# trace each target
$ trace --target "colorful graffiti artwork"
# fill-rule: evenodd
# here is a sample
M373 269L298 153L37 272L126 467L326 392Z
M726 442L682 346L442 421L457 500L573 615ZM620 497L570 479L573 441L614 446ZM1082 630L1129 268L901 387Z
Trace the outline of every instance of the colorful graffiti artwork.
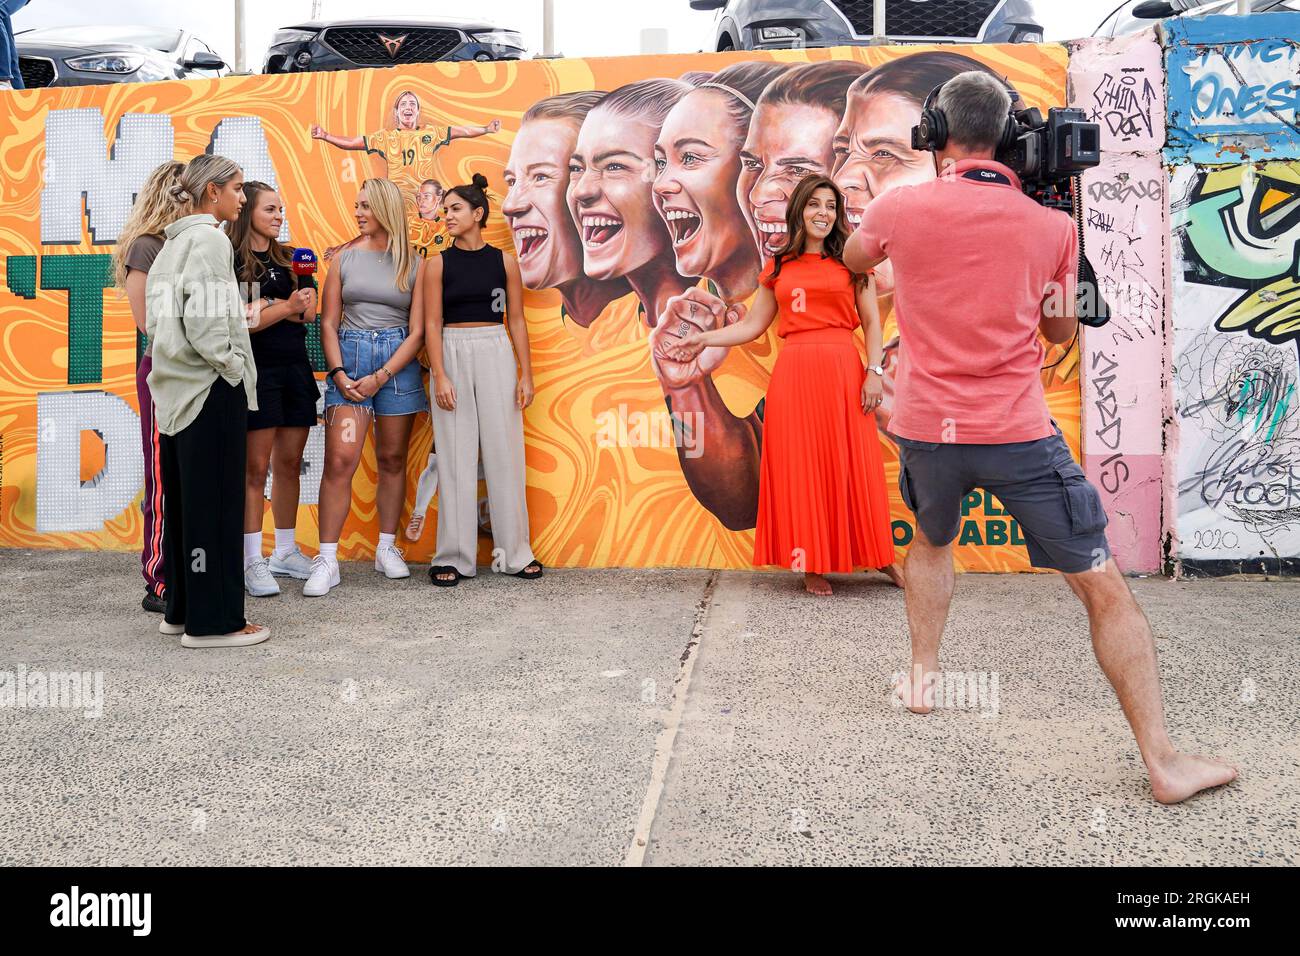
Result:
M1300 553L1300 323L1300 161L1203 169L1179 167L1174 178L1185 187L1185 198L1175 205L1175 236L1181 239L1182 289L1176 309L1177 353L1175 365L1182 447L1178 483L1181 553L1184 560L1286 560Z

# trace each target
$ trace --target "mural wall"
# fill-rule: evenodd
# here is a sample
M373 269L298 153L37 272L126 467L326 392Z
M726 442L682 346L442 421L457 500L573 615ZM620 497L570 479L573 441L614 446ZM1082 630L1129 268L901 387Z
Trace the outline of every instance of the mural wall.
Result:
M1300 85L1299 14L1193 19L1168 30L1169 120L1168 160L1172 218L1174 392L1177 451L1174 487L1177 503L1175 553L1185 573L1295 573L1300 567L1300 236Z
M798 179L815 170L831 173L845 191L851 219L884 190L934 176L930 156L911 151L907 137L928 91L957 72L980 67L1008 78L1028 104L1044 108L1064 103L1067 53L1059 45L1015 46L877 48L471 64L0 93L0 176L5 188L0 233L0 547L133 548L139 546L141 479L133 375L141 344L106 266L138 185L159 162L214 151L239 161L247 176L277 185L285 204L285 240L322 251L352 238L352 203L364 178L385 175L404 189L412 244L428 256L442 245L437 199L442 188L487 174L493 201L488 241L517 251L523 275L537 399L526 415L529 508L536 554L550 566L749 566L757 472L756 436L761 435L764 388L780 343L773 337L680 366L659 348L693 317L676 298L697 286L739 314L754 291L761 261L781 244L786 201ZM967 501L958 559L969 570L1002 571L1028 568L1018 526L978 492ZM341 556L365 557L376 538L375 458L368 447L340 544ZM1077 352L1045 374L1051 412L1077 451L1080 407ZM308 445L299 519L300 541L314 546L322 440L317 426ZM426 420L413 437L408 508L433 439ZM912 539L911 516L894 493L894 535L901 549ZM428 559L433 515L420 541L406 544L408 559ZM897 453L882 436L891 485L897 477ZM881 268L884 314L892 307L891 275ZM322 372L318 333L308 344Z

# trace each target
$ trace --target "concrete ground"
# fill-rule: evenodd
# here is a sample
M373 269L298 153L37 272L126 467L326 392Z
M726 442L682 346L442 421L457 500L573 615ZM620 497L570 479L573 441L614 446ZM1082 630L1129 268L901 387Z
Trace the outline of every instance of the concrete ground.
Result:
M419 571L407 582L387 582L365 564L344 565L342 588L326 599L304 600L294 585L279 599L249 600L249 618L272 626L272 641L251 649L191 651L156 633L158 617L139 610L142 585L133 555L0 550L0 673L103 672L103 716L46 707L0 707L0 865L19 864L829 864L1295 864L1300 861L1300 723L1295 676L1300 670L1300 591L1295 583L1133 581L1157 633L1168 714L1176 742L1240 765L1239 782L1176 807L1155 805L1120 710L1093 659L1081 610L1062 581L1046 576L962 577L944 649L947 672L970 672L974 695L922 719L889 706L889 677L907 662L902 594L877 577L840 578L834 600L804 598L791 575L689 571L552 571L535 584L485 574L450 591L432 589Z

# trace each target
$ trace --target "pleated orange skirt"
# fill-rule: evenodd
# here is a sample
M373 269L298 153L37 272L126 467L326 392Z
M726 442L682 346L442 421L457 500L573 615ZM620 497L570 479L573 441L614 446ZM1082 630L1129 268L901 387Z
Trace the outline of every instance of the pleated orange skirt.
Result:
M860 395L866 373L850 330L826 329L792 334L785 341L772 374L766 399L754 565L778 566L811 573L847 573L861 569L885 567L895 561L890 511L881 450L874 415L863 415Z

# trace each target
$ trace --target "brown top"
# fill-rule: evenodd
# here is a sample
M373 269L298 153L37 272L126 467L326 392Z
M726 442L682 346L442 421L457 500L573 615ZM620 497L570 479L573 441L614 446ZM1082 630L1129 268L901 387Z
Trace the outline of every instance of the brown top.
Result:
M156 235L142 235L133 240L127 252L125 259L125 264L128 270L134 269L147 275L153 263L164 243L164 237ZM152 356L152 340L146 343L145 356Z

